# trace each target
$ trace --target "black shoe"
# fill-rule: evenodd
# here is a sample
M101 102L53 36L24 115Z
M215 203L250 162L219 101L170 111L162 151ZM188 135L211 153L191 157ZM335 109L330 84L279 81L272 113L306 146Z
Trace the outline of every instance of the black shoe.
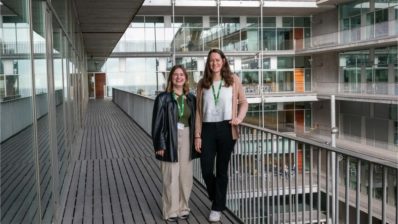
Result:
M170 217L166 220L169 222L177 222L178 221L178 217Z
M181 216L180 215L179 219L184 220L188 219L189 218L189 214L186 214Z

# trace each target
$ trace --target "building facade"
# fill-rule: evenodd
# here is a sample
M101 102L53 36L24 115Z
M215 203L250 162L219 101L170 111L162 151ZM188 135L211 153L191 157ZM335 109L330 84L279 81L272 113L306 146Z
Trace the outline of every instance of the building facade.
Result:
M183 64L190 74L191 91L195 92L196 84L203 74L207 53L210 48L220 48L225 52L233 71L241 78L249 103L249 111L245 122L276 131L313 140L330 145L332 124L331 118L334 113L338 130L336 144L339 148L398 163L398 67L397 51L398 29L398 1L364 0L356 1L182 1L146 1L121 39L103 68L107 75L107 88L122 88L145 95L153 96L158 91L164 90L166 77L173 64ZM388 174L388 204L397 207L397 176L393 171ZM364 194L368 194L367 185L370 173L376 174L381 172L380 167L374 166L363 166L361 181ZM376 200L381 199L383 188L380 176L375 175L373 193ZM300 150L296 156L293 151L287 148L283 158L293 157L298 160L303 156ZM354 161L350 172L355 176L358 172ZM345 182L347 175L341 175L341 183ZM356 186L357 180L355 179L351 184ZM332 97L335 103L331 106ZM341 166L341 173L345 172Z

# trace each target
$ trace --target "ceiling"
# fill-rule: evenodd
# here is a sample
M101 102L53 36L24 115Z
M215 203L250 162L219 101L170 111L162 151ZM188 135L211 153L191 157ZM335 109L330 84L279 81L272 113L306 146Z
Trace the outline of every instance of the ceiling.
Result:
M134 17L140 9L144 1L145 0L73 0L75 5L76 11L82 34L86 52L87 52L88 62L88 71L99 71L102 65L110 54L122 36Z

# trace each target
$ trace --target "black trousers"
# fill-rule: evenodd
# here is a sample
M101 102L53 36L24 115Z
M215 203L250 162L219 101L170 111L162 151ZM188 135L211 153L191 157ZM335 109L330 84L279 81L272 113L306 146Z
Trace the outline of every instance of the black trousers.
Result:
M202 148L201 163L202 175L204 179L209 197L212 202L212 210L218 211L222 211L225 209L227 188L228 184L228 168L232 151L233 151L236 140L233 140L232 136L231 125L228 121L223 121L221 122L204 122L202 126ZM214 161L216 158L216 173L214 176Z

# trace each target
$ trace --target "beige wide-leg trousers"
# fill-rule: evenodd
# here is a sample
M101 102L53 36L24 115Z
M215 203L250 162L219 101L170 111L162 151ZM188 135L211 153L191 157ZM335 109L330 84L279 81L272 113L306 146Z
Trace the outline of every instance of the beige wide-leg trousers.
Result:
M184 215L189 213L190 209L188 204L191 191L193 183L193 173L192 162L190 159L189 130L189 127L185 127L184 129L178 129L178 162L161 162L161 166L163 186L162 200L163 206L163 216L165 220L171 217L175 217Z

